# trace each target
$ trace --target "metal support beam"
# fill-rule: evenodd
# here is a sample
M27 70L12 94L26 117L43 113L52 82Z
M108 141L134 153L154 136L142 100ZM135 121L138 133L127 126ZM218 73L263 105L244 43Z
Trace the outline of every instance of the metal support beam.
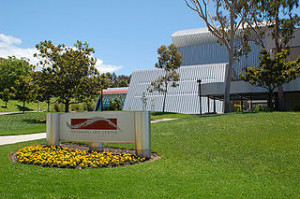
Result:
M208 109L208 113L210 113L210 100L208 95L207 98L207 103Z
M214 113L216 113L216 97L214 95Z
M243 96L241 94L241 102L240 100L241 104L241 112L243 112Z
M202 93L201 95L201 79L199 79L197 80L198 86L198 93L199 99L200 105L199 103L200 112L199 112L201 116L202 114L202 103L201 99L202 101L201 97Z

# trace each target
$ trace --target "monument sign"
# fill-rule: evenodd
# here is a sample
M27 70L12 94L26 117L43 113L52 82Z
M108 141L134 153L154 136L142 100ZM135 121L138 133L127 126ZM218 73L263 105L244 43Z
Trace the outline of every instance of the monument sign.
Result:
M47 145L51 146L60 144L60 141L69 141L90 142L94 147L98 143L135 143L137 155L149 158L151 154L150 125L150 112L146 111L124 111L120 112L94 112L72 113L47 113Z

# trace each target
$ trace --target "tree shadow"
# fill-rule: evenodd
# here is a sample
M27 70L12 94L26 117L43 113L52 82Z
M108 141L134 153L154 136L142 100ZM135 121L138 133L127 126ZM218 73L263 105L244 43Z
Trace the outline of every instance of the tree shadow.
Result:
M17 105L17 109L20 111L32 111L34 110L26 107L24 108L23 106Z
M24 119L23 121L29 124L45 124L46 122L46 120L42 120L32 119Z
M204 117L220 117L230 115L234 115L232 114L236 115L240 115L251 114L256 114L259 112L244 111L246 112L234 112L223 114L209 113L210 114L206 113L201 115L198 114L197 116Z
M169 112L151 112L151 115L154 116L167 115L177 114L179 113Z

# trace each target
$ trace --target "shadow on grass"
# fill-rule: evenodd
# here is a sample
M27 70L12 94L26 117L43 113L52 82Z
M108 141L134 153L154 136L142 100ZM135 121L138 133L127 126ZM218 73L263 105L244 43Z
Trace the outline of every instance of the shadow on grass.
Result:
M1 106L1 108L7 108L7 106Z
M46 120L42 120L32 119L24 119L23 121L29 124L45 124L46 122Z
M24 108L23 106L17 105L18 110L21 111L32 111L34 110L26 107Z
M169 112L151 112L151 115L154 116L167 115L177 114L179 113Z
M258 112L230 112L232 113L220 114L213 113L207 114L207 113L200 115L199 114L195 116L206 117L218 117L232 115L234 114L237 115L253 114L255 114L260 113Z

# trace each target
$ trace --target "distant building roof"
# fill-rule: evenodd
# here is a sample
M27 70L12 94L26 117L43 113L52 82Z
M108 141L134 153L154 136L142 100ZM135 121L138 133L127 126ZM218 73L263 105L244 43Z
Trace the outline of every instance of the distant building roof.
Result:
M120 94L127 93L128 91L128 87L121 87L119 88L111 88L105 89L103 90L103 94ZM101 92L100 90L99 93Z

